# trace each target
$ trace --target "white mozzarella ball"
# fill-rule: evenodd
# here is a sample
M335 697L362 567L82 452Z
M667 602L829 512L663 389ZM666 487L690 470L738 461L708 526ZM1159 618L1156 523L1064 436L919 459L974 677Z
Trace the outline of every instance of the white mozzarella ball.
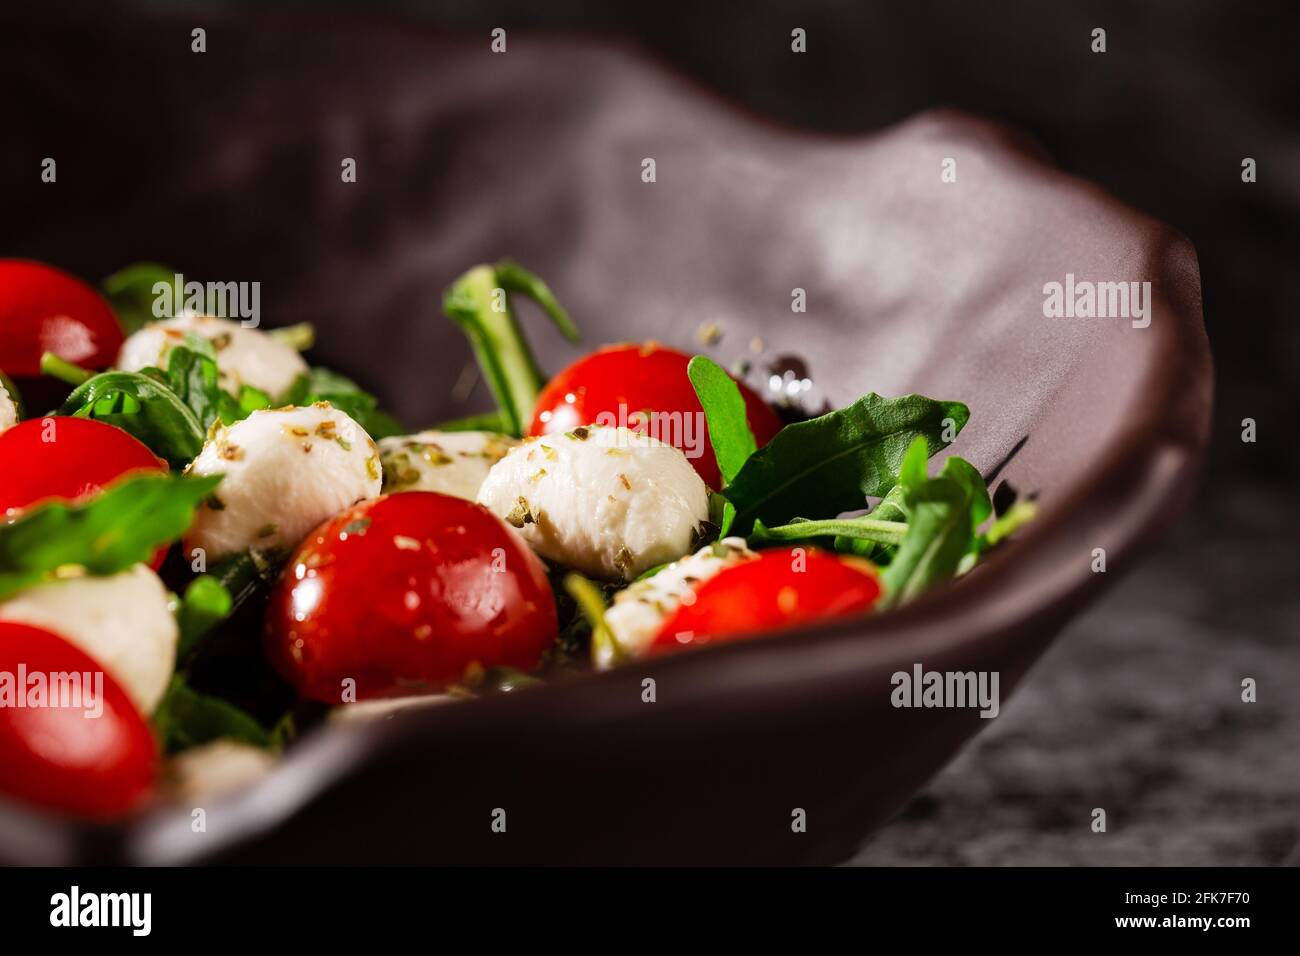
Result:
M755 558L757 554L748 548L743 538L730 537L706 546L695 553L665 567L651 577L634 583L618 593L605 615L605 621L622 650L634 657L642 654L658 632L664 619L678 608L679 604L692 602L696 587L725 568ZM613 664L612 646L602 647L596 664L602 668Z
M16 402L9 394L3 382L0 380L0 433L17 423L18 417Z
M404 491L432 491L473 501L490 468L504 456L518 441L498 433L477 431L453 432L427 430L412 435L384 438L378 442L383 473L383 489L385 493Z
M106 670L121 686L143 715L151 714L165 692L174 670L178 631L165 586L152 570L142 564L113 576L81 576L52 581L21 591L0 605L0 620L16 621L56 632L84 651Z
M213 494L199 509L184 542L186 556L193 556L198 547L210 562L243 550L286 551L295 547L321 522L356 503L380 494L381 476L377 445L351 417L324 402L305 407L259 410L230 426L216 426L186 473L196 475L226 475Z
M256 328L246 328L238 320L184 313L175 318L149 323L126 339L119 352L116 366L123 371L137 371L149 365L165 369L172 348L184 344L186 333L196 334L212 342L216 356L220 386L236 396L242 385L248 385L266 392L274 398L284 393L298 376L309 371L307 363L293 347Z
M528 439L493 466L478 493L478 501L513 525L536 552L551 560L594 577L612 580L631 580L647 568L677 559L695 548L709 515L707 488L680 450L624 427L585 426L566 433Z

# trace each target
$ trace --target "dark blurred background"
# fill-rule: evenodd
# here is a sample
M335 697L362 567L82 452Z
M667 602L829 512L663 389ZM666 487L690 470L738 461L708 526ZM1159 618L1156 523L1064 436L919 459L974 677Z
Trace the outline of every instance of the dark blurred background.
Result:
M1065 634L995 721L891 826L874 835L856 858L862 864L1169 864L1300 863L1300 601L1297 597L1300 514L1295 499L1300 459L1294 439L1300 342L1300 8L1293 3L1104 2L1056 3L809 1L798 4L486 0L294 4L263 2L43 4L39 17L92 23L119 10L164 12L199 25L280 8L323 8L487 37L488 32L608 34L637 44L737 103L779 123L848 135L872 132L931 106L954 106L1016 126L1038 140L1057 164L1185 232L1199 251L1206 323L1217 363L1218 398L1211 458L1196 507L1162 548ZM7 77L0 61L0 104L18 111L22 78ZM1241 676L1256 676L1261 700L1254 708L1233 704ZM1097 804L1110 808L1110 832L1091 834L1087 816ZM35 231L34 247L0 251L38 257L61 241ZM790 31L807 30L807 54L790 54ZM123 102L122 110L159 109L168 99L159 89L157 101ZM1106 29L1107 53L1090 52L1091 31ZM1256 443L1241 441L1242 418L1259 423ZM1242 160L1257 163L1257 182L1242 182Z

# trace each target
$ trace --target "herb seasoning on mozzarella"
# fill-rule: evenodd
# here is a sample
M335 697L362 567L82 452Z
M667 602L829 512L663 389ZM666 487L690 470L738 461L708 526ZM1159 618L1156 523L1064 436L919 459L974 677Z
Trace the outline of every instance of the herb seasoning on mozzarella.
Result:
M473 501L489 471L518 441L497 433L477 431L449 432L429 430L410 435L382 439L378 442L383 475L383 489L385 493L404 491L433 491Z
M251 548L261 551L286 551L296 546L315 526L353 504L381 493L377 445L352 418L324 402L310 406L256 411L230 427L215 425L188 473L200 475L225 474L222 484L200 510L184 541L187 556L202 547L209 562Z
M166 368L171 349L184 344L186 334L196 334L210 341L214 349L221 388L238 396L241 386L248 385L275 397L287 391L298 376L308 372L308 365L293 347L258 329L246 327L236 320L185 313L174 318L148 324L125 340L118 355L117 368L126 371L137 371L146 367Z
M568 432L527 440L494 465L480 489L477 499L515 527L538 553L555 562L605 580L631 580L649 567L675 560L692 549L708 519L708 490L680 450L623 427L583 426Z

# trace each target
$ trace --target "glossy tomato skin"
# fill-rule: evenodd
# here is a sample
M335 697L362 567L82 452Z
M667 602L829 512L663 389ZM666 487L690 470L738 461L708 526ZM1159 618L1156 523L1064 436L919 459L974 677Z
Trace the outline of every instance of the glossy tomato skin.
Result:
M9 517L23 509L48 499L82 501L99 493L108 484L128 473L136 471L167 471L167 465L138 440L124 430L98 421L67 416L53 416L26 420L0 433L0 516Z
M62 706L34 706L17 706L9 699L0 710L0 792L55 811L93 818L115 818L137 807L151 792L158 773L157 747L151 729L120 686L93 659L59 635L43 629L8 621L0 623L0 671L17 677L22 667L30 687L33 674L102 674L102 695L99 716L89 716L99 709L90 698L54 700ZM94 690L97 675L81 683L87 691ZM26 703L39 703L27 695Z
M167 471L167 464L126 431L98 421L67 416L51 416L39 419L28 419L0 433L0 521L12 518L24 509L51 499L79 502L98 494L105 486L129 473L141 471ZM164 546L150 562L155 571L160 567L167 550Z
M481 505L435 492L401 492L360 503L317 527L288 562L274 590L268 610L265 643L269 660L305 697L340 704L345 678L356 681L357 700L435 692L457 682L471 664L532 669L558 636L556 607L543 564L507 525Z
M585 424L598 424L597 418L603 413L613 416L613 424L625 424L628 417L649 410L698 416L690 420L693 431L681 435L684 429L673 429L672 433L654 435L664 440L671 440L689 456L693 467L709 487L719 489L721 478L702 418L702 408L687 374L688 354L653 343L615 345L595 351L562 370L546 386L539 397L528 435L564 432ZM765 445L782 427L776 414L748 385L738 383L747 411L747 419L759 447ZM702 454L695 456L676 438L703 436Z
M38 262L13 259L0 259L0 368L13 377L37 377L40 373L40 359L43 352L49 351L72 363L93 369L104 369L112 364L124 339L121 328L111 308L95 289L70 274Z
M743 639L767 630L867 612L882 594L875 567L860 559L845 559L817 549L780 548L761 552L757 559L729 567L703 582L695 591L693 603L683 603L665 619L647 652L652 655L672 652L681 648Z

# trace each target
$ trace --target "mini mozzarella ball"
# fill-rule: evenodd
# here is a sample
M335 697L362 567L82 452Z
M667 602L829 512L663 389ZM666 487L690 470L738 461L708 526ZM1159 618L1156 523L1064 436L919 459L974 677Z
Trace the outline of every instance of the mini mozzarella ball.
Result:
M222 739L188 750L174 758L168 764L171 791L178 799L199 800L221 795L250 785L270 772L276 764L276 757L266 750L233 740Z
M119 351L116 367L125 371L136 371L149 366L165 369L171 350L184 342L188 332L210 340L215 350L220 386L236 396L242 385L248 385L266 392L273 397L283 394L298 376L308 372L308 365L295 349L259 329L246 327L238 321L186 312L174 318L148 324L127 338Z
M26 589L0 604L0 618L45 628L61 635L97 661L123 689L143 715L150 715L164 694L174 670L178 632L166 587L150 568L141 563L127 571L111 576L81 576L56 580Z
M379 496L382 481L377 445L349 415L323 402L309 406L255 411L245 419L230 426L216 426L186 473L196 475L226 475L213 494L200 506L184 541L185 555L192 556L201 548L208 562L249 549L264 551L291 551L317 525L355 503Z
M597 578L629 581L650 567L675 560L695 548L709 513L707 488L681 450L624 427L584 426L568 432L527 439L494 465L479 491L478 500L517 529L535 551L553 561Z
M3 381L0 381L0 433L18 422L18 411L15 401L9 394Z
M412 435L384 438L378 442L383 473L383 492L388 493L403 491L430 491L474 501L478 491L492 466L502 458L518 441L498 433L478 431L450 432L427 430Z
M612 605L605 614L605 620L620 648L633 657L640 656L655 638L664 619L682 604L693 600L695 588L724 569L757 557L742 538L730 537L706 546L695 553L666 566L651 577L634 583L617 594ZM595 662L600 668L613 665L613 647L606 645L600 648Z

